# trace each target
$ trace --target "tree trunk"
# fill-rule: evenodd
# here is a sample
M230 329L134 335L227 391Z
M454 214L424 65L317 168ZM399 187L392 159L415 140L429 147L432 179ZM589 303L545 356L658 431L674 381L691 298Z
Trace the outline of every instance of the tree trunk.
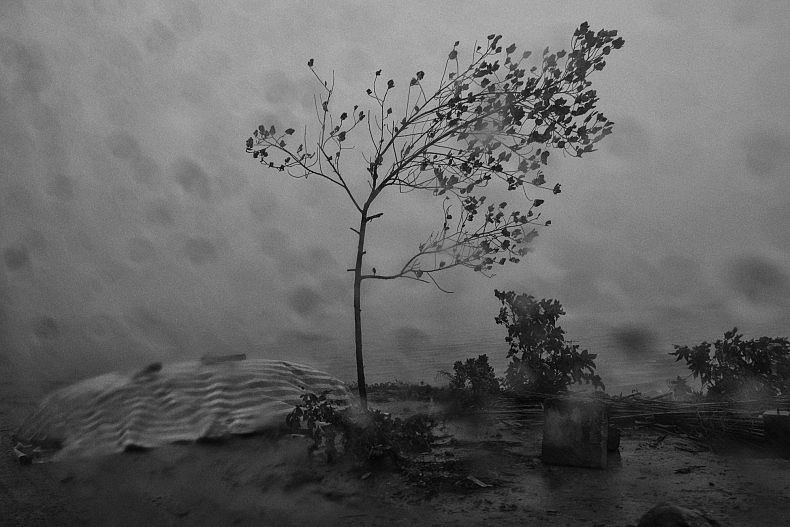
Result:
M355 333L355 344L357 373L358 389L361 405L363 410L367 410L367 395L362 348L361 304L362 260L363 262L365 236L367 221L367 207L364 207L361 215L361 219L358 234L358 243L356 259L354 271L354 311Z

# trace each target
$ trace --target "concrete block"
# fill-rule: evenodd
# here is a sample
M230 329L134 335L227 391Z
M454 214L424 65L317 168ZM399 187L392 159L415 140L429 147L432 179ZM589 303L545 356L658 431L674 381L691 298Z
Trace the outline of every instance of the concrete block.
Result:
M546 400L544 404L544 428L542 448L542 459L544 463L549 464L596 468L605 468L607 463L608 417L605 405L601 402L588 399L558 398Z
M767 443L774 448L783 457L790 458L790 411L771 410L763 413L762 416Z
M621 432L619 428L609 425L608 429L607 448L608 452L618 452L620 446Z

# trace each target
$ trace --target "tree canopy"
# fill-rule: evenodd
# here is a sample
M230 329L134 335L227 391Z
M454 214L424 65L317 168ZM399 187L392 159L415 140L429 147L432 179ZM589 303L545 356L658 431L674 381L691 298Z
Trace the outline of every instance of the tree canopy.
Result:
M246 151L267 167L297 178L318 178L340 188L360 217L358 227L351 227L358 237L354 273L356 342L359 389L364 401L364 379L361 354L360 284L363 280L407 278L436 284L435 273L462 266L490 276L497 265L520 262L537 232L536 227L551 224L539 211L545 197L561 193L560 183L549 184L543 171L553 150L576 158L595 150L595 144L612 132L613 123L595 108L599 100L590 80L591 73L604 69L607 56L625 43L614 30L592 31L586 21L573 32L570 51L550 52L548 46L533 64L530 51L518 52L516 44L502 45L502 35L490 34L483 44L475 45L468 62L462 60L460 42L454 43L446 58L442 74L434 84L424 71L416 71L405 88L405 108L400 111L394 79L383 80L381 69L375 72L364 102L341 108L335 102L335 79L321 77L312 58L306 63L321 87L315 98L316 130L279 129L262 123L246 141ZM440 198L439 223L396 267L379 272L364 260L367 224L383 216L376 199L389 188L400 192L427 191ZM525 197L514 204L496 198L501 191L517 191ZM352 181L363 174L368 184L361 187Z

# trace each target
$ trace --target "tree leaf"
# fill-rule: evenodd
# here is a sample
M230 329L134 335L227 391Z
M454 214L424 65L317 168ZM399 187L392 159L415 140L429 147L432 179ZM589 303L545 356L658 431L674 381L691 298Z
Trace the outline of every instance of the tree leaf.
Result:
M287 135L291 135L295 133L295 130L293 128L289 128L285 130L285 134Z

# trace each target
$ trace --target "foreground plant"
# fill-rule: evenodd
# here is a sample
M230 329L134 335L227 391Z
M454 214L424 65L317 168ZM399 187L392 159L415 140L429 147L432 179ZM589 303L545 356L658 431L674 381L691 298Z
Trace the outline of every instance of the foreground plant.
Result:
M783 337L762 337L758 339L744 340L743 335L738 333L736 328L724 333L724 339L717 340L712 344L705 341L693 347L674 345L675 350L670 353L677 361L684 360L695 378L699 378L707 394L718 398L739 399L749 399L790 394L790 341Z
M296 407L286 418L287 425L297 433L305 433L314 441L310 448L311 452L322 449L330 462L343 455L349 455L359 462L368 464L377 462L383 458L389 458L398 463L402 462L409 453L430 451L434 437L432 431L435 424L431 418L418 415L403 419L375 410L363 410L361 414L352 416L349 412L341 412L323 395L307 394L302 395L303 404Z
M479 355L477 359L469 358L464 362L460 361L455 362L453 368L453 372L441 372L449 381L449 387L453 392L458 393L468 392L473 400L478 401L490 396L500 393L500 382L495 376L494 369L489 363L487 354Z
M543 171L553 150L575 158L594 151L596 143L612 132L613 123L595 108L599 100L590 80L592 72L604 69L606 56L625 43L614 31L592 31L586 21L573 33L570 51L551 53L547 47L533 66L527 63L532 52L517 53L517 45L502 46L501 35L492 34L463 61L456 41L449 53L437 82L431 86L430 75L418 70L410 80L405 94L396 97L395 80L381 81L382 70L376 71L365 102L345 108L336 108L334 74L329 81L317 72L313 58L306 63L321 86L315 101L317 128L313 134L292 128L277 130L272 124L261 124L246 141L246 151L268 168L298 178L313 177L339 188L359 220L351 230L357 235L353 271L355 346L358 387L362 407L367 408L367 397L362 346L361 285L364 280L388 280L405 278L438 285L435 275L452 268L465 267L489 276L495 266L520 262L537 232L534 228L551 223L537 212L545 197L560 193L560 183L548 184ZM417 245L416 251L390 270L365 261L368 224L385 216L383 195L406 197L412 191L426 191L437 197L438 227ZM514 191L523 198L514 207L496 196Z
M507 357L511 359L506 371L505 384L508 389L521 393L550 394L565 391L573 383L591 383L594 387L603 389L604 385L600 376L595 373L595 360L597 355L580 349L578 345L566 342L564 329L557 324L559 317L565 314L559 301L551 299L536 300L532 295L494 290L502 305L495 322L506 327L509 335L504 339L509 345Z

